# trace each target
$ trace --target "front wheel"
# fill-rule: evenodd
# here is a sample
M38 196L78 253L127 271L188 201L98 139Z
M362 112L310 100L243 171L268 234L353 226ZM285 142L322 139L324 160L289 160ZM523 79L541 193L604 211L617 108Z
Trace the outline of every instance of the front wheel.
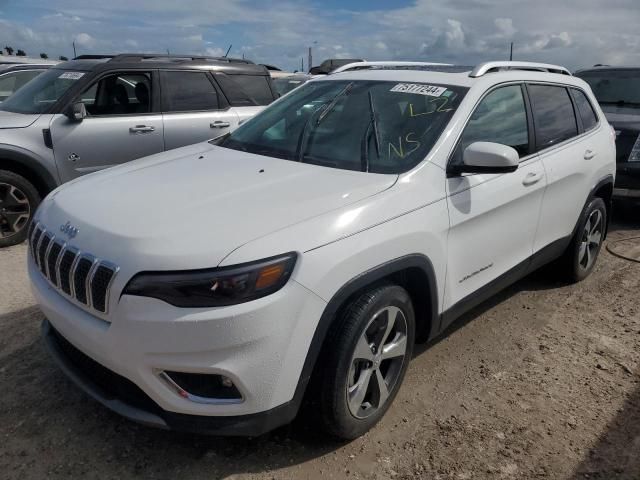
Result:
M322 412L322 426L329 433L344 439L353 439L365 433L379 421L390 406L402 383L412 354L415 334L415 321L414 310L409 295L403 288L393 285L385 285L373 289L359 296L348 306L331 335L324 359L320 389L320 408Z
M28 230L28 226L40 201L40 197L35 187L27 180L23 177L12 172L4 170L0 170L0 247L5 247L15 245L23 242L26 238Z

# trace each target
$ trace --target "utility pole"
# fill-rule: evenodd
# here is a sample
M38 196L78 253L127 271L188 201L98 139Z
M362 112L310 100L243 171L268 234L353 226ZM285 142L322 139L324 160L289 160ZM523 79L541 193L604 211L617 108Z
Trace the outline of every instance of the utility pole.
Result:
M513 59L513 42L511 42L510 45L510 56L509 60L512 61Z
M304 57L301 57L301 70L299 71L304 72Z
M72 42L74 54L74 58L77 57L75 42L75 41Z
M308 68L311 69L313 64L312 61L312 46L308 47Z

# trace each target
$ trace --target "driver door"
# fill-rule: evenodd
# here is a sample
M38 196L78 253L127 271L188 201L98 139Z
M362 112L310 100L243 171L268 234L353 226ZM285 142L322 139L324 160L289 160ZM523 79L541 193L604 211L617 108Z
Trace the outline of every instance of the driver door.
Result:
M451 315L445 315L445 324L457 316L505 286L527 269L532 252L546 182L545 173L541 160L534 152L531 123L522 85L512 84L489 91L478 104L463 132L449 164L462 162L462 152L471 143L479 141L493 142L508 145L516 149L522 161L515 172L500 174L464 174L447 178L447 199L450 221L448 241L448 265L444 307Z
M163 151L164 149L163 124L158 102L159 97L157 71L133 71L106 74L97 80L74 101L85 103L87 116L80 121L73 121L63 114L58 114L53 117L50 128L57 167L62 181L68 181L79 176Z

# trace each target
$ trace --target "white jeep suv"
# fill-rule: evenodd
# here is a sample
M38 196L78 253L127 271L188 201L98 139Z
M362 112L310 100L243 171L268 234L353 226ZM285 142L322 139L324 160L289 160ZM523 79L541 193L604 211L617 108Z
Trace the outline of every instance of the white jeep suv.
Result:
M400 388L415 343L436 337L458 316L502 288L553 259L569 280L579 281L591 273L607 229L615 170L614 134L586 83L559 66L496 61L471 68L426 64L386 64L367 63L307 82L225 137L148 157L70 182L51 193L39 208L30 235L29 270L33 291L45 315L43 333L50 352L66 374L95 399L130 419L159 427L219 434L257 435L293 420L305 398L315 402L323 428L339 437L354 438L370 429L385 413Z

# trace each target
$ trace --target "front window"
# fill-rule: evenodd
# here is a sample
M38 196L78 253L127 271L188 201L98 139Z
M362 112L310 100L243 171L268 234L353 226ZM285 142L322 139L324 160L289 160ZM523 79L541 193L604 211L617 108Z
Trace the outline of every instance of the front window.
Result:
M638 108L640 105L640 69L626 69L622 70L599 70L580 72L577 75L588 83L592 89L598 102L602 105L615 105L623 107L629 106Z
M29 114L36 114L43 113L48 110L51 106L81 78L85 75L85 72L51 69L38 76L10 97L0 105L0 110L18 113Z
M400 173L408 170L423 160L434 145L460 103L467 89L462 87L417 83L403 83L383 81L336 81L313 81L302 86L240 127L217 144L227 148L289 160L343 169L379 173Z

